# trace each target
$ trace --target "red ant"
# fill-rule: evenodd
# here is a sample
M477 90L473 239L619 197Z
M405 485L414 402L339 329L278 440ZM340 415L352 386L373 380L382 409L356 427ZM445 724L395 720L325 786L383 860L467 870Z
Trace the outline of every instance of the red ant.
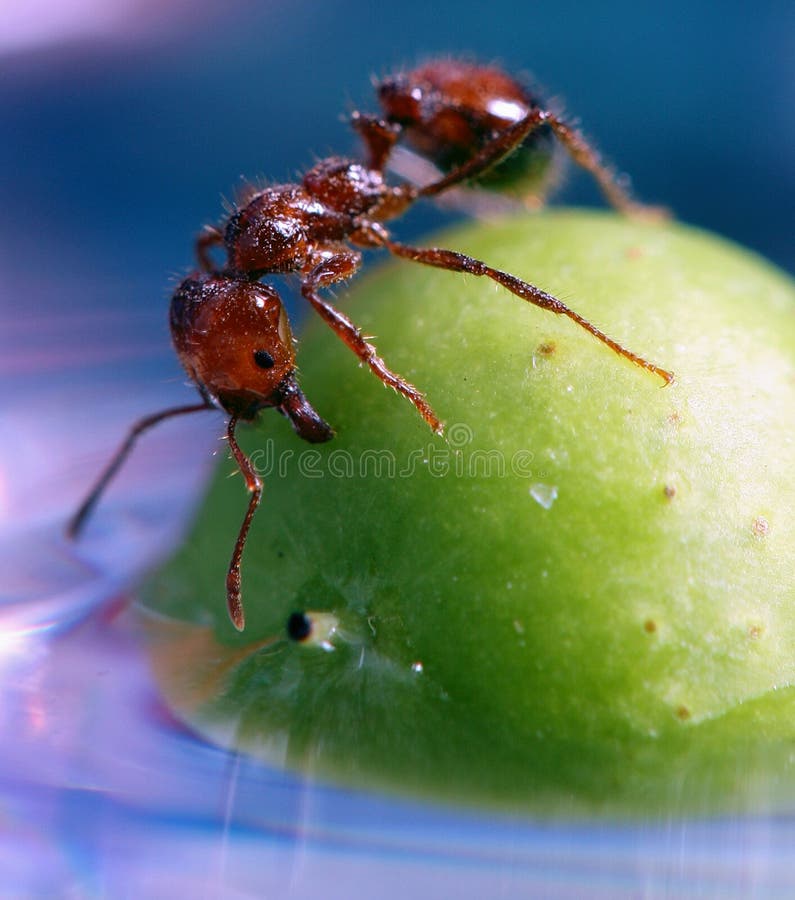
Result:
M503 135L510 146L509 153L468 180L486 188L522 198L528 205L539 206L549 182L556 137L574 161L594 177L608 202L622 213L636 217L659 218L666 214L659 208L642 205L633 200L613 170L603 164L598 154L573 126L542 105L540 100L521 83L498 68L449 59L431 61L415 69L386 77L375 86L384 119L354 113L352 125L364 136L369 152L369 166L381 170L398 139L404 141L413 151L400 171L408 176L420 166L415 154L446 174L468 163L481 150ZM516 127L525 134L518 143L512 139Z
M320 290L354 276L362 264L359 248L384 248L397 257L456 272L487 277L531 304L570 318L617 353L670 383L674 376L617 343L555 297L513 275L464 254L447 249L414 247L393 240L384 223L400 216L420 198L433 198L469 179L477 179L517 148L544 122L558 123L536 108L492 136L468 158L437 180L420 188L406 182L390 187L382 175L398 130L393 124L358 115L355 120L369 147L369 165L334 157L322 160L306 173L300 183L272 186L251 194L229 217L223 229L207 226L197 241L197 255L202 271L191 275L179 285L170 303L170 326L176 352L203 399L201 403L168 409L137 422L69 524L69 534L76 535L140 434L163 419L216 407L228 413L227 439L251 496L235 545L226 580L228 612L236 629L244 629L240 568L246 537L263 488L255 467L239 447L235 434L238 422L254 420L262 410L272 406L288 418L298 435L309 442L324 442L334 433L308 402L297 384L293 343L286 313L276 289L258 280L272 274L297 274L303 296L341 339L381 381L406 397L436 434L442 434L443 425L421 392L389 368L354 323L321 295ZM225 249L228 263L220 269L214 265L209 251L217 245Z

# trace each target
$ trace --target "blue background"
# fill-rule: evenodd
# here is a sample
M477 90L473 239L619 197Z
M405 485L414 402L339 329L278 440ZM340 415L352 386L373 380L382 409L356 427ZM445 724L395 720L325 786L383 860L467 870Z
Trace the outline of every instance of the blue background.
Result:
M605 155L631 176L639 198L671 207L681 219L736 239L787 268L795 269L793 151L795 147L795 6L786 2L673 2L664 6L621 1L591 6L566 0L552 4L502 2L445 4L294 0L291 4L230 2L222 10L199 7L158 23L154 9L139 30L0 56L0 250L5 288L2 302L35 312L97 305L159 314L158 340L166 341L165 314L170 277L192 266L192 238L202 223L219 218L221 195L232 196L241 176L288 180L319 156L357 151L345 117L356 105L372 110L370 77L442 52L500 61L510 71L529 72L577 118ZM601 203L589 179L572 169L558 202ZM415 214L398 232L414 236L438 220L432 213Z

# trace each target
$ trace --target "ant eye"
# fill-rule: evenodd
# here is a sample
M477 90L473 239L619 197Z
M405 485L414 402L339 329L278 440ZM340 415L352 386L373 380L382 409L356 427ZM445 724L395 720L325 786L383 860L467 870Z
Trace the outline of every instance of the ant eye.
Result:
M298 642L304 641L311 634L312 628L312 623L309 617L303 612L293 612L287 620L286 629L288 637L292 640Z
M270 369L275 365L275 361L272 355L268 351L261 349L254 351L254 360L256 365L264 369Z

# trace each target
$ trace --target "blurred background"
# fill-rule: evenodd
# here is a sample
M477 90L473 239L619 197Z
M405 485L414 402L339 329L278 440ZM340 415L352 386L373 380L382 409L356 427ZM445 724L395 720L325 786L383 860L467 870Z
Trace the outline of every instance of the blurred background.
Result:
M683 221L705 227L745 244L792 271L795 266L795 118L795 8L782 0L670 3L663 8L620 0L589 8L571 0L548 3L383 3L301 0L285 3L230 0L223 4L141 0L30 0L0 6L0 239L4 305L32 312L43 305L64 314L74 302L165 314L169 277L192 265L192 238L202 223L219 218L221 195L232 196L242 176L288 180L320 156L357 150L345 118L352 108L374 109L370 78L437 54L463 55L502 63L508 71L531 74L581 125L605 155L631 176L639 198L671 207ZM558 202L601 203L589 179L573 170ZM405 226L415 232L426 227L423 219Z
M672 1L663 5L616 0L590 6L571 0L536 2L379 3L309 0L208 3L186 0L8 0L0 5L0 369L4 388L0 406L0 663L6 694L0 703L0 726L19 737L2 762L4 804L0 819L0 871L14 873L16 889L68 884L77 896L135 896L111 890L131 877L112 867L96 834L79 840L81 824L97 814L112 832L122 814L97 798L130 789L114 760L126 754L161 785L179 768L201 764L234 821L227 759L210 757L175 728L150 714L156 697L128 639L93 623L62 635L101 600L122 595L142 569L166 550L195 498L221 422L174 423L146 441L108 500L105 518L78 552L63 543L60 525L134 417L193 398L169 346L166 315L171 286L193 263L192 240L203 223L219 219L222 195L232 198L243 177L288 181L322 155L358 151L346 119L353 108L373 110L371 78L443 53L500 62L508 71L530 75L633 182L638 198L671 207L681 220L727 236L795 272L795 6L785 0ZM661 837L609 838L618 881L631 869L640 879L622 885L666 888L687 875L682 835L668 827ZM515 854L495 896L511 896L532 867L538 834L513 832ZM602 204L588 178L572 168L556 203ZM396 225L397 235L413 239L449 217L423 208ZM58 793L78 772L95 793L91 806L63 804ZM272 896L315 896L308 863L299 878ZM98 701L92 657L114 673L113 693ZM775 855L776 834L754 831L757 851ZM148 751L107 740L110 720L116 737L136 733ZM477 881L463 879L457 896L484 896ZM656 855L653 869L637 869L648 839ZM542 837L565 853L571 835ZM133 505L142 515L135 521L112 515ZM175 741L182 750L162 769ZM741 871L733 884L754 888ZM122 716L119 699L137 700ZM764 872L777 872L772 855ZM708 856L715 839L703 837ZM411 892L422 895L421 876Z

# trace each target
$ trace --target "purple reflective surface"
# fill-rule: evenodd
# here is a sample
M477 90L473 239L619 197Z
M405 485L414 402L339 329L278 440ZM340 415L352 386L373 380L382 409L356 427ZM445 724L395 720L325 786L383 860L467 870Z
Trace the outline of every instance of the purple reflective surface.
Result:
M4 816L0 860L4 888L16 895L137 897L185 894L196 897L351 897L509 897L533 895L549 897L715 896L786 895L793 885L790 857L795 825L791 820L650 823L640 826L543 824L422 807L312 784L205 745L173 721L162 708L134 636L131 616L123 612L110 616L94 616L61 635L30 634L4 638L2 728L14 740L5 742L0 758Z
M124 353L114 358L114 347L129 339L155 372L171 363L135 340L135 320L115 323L116 343L100 328L102 350L87 345L65 388L47 375L66 368L57 340L39 328L15 324L14 351L22 362L33 347L45 362L34 371L6 371L10 385L24 381L25 391L9 391L2 401L3 442L0 449L2 602L0 617L0 894L12 896L126 897L406 897L609 897L789 895L795 888L790 852L795 843L795 818L621 823L551 823L437 808L320 785L207 745L174 720L161 702L136 633L136 619L126 600L138 577L175 545L197 496L222 427L212 414L172 423L148 435L78 543L67 542L61 530L70 512L135 415L191 396L177 379L159 382L124 372ZM91 362L99 352L116 373L112 396L96 382ZM88 424L74 425L89 410Z

